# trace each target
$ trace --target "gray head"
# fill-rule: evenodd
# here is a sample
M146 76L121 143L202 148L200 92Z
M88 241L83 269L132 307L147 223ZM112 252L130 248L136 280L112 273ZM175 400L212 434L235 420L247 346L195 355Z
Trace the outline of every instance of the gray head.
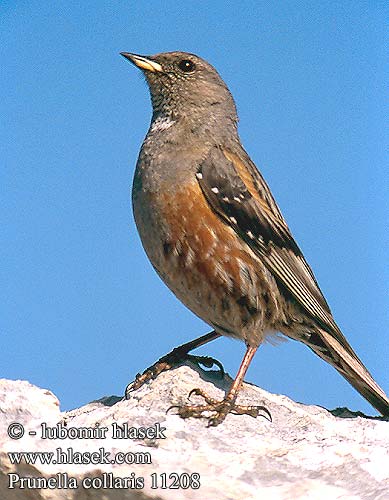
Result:
M120 53L142 70L149 85L154 113L153 117L165 116L175 120L189 116L191 121L201 120L203 122L221 122L225 125L228 123L236 128L237 117L235 104L233 98L226 85L214 67L204 60L193 54L182 52L170 52L147 56L142 56L130 53Z

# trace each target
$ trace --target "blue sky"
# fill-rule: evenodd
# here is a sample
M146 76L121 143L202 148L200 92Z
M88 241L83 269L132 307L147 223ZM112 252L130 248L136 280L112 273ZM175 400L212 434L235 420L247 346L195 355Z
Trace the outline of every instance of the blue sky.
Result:
M1 101L0 144L0 280L1 378L25 379L55 392L66 410L104 395L121 394L133 376L175 346L209 331L209 327L182 306L156 275L145 257L134 225L130 199L130 188L138 152L149 124L151 109L147 88L139 72L119 55L120 50L150 55L161 51L182 50L197 53L212 63L227 82L238 104L241 141L268 181L286 219L313 270L343 332L381 386L389 393L388 346L388 174L384 159L385 113L385 81L389 73L384 61L385 19L384 1L335 2L245 1L239 3L158 1L69 1L65 2L3 1L0 6ZM330 407L347 406L374 414L374 410L332 369L301 344L290 341L275 347L268 344L260 348L245 379L270 391L285 394L298 401ZM218 358L234 376L244 352L244 343L221 338L198 351Z

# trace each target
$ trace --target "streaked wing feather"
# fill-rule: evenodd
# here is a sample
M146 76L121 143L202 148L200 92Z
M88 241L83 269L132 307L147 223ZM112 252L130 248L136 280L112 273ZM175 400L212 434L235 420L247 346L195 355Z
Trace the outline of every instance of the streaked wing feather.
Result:
M281 293L289 294L305 311L315 323L313 330L309 336L293 336L293 332L288 335L307 344L317 355L334 366L374 407L384 415L389 415L389 400L383 390L379 387L349 344L337 326L312 272L290 232L265 182L243 150L239 156L215 147L199 167L197 178L205 198L213 210L249 245L252 250L264 263L279 283Z
M270 192L267 184L247 156L240 157L228 151L224 151L220 148L213 148L208 156L202 163L199 169L198 181L209 204L216 213L235 230L261 259L272 273L283 285L287 291L321 327L330 332L349 351L354 353L333 319L329 307L322 294L311 269L305 260Z

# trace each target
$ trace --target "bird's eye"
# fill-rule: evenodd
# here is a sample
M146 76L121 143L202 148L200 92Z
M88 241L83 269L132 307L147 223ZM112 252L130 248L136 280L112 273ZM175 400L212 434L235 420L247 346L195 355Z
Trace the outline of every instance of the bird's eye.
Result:
M178 66L180 70L186 73L193 72L195 69L195 65L192 61L185 59L184 59L179 62Z

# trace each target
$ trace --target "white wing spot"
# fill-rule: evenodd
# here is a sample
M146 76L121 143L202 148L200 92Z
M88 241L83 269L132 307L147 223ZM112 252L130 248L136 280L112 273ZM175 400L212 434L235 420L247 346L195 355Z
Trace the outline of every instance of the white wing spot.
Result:
M237 224L237 221L235 217L230 217L231 222L235 224Z
M196 177L201 180L203 177L202 173L201 172L197 172L199 173L196 173Z
M221 199L225 202L229 202L229 198L226 196L225 196Z
M250 239L254 239L254 236L252 232L251 231L247 231L247 234Z
M220 193L219 192L219 189L217 187L213 187L212 189L211 187L211 191L216 194Z
M238 197L234 196L234 200L239 203L241 203L241 199Z

